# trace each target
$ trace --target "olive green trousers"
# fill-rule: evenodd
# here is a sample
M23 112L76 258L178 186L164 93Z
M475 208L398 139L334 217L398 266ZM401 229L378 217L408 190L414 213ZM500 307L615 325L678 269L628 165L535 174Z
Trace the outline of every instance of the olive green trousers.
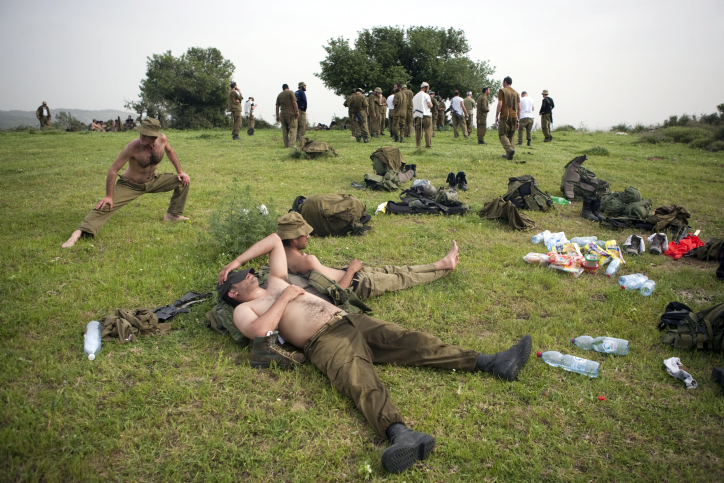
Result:
M300 145L303 140L306 133L307 123L306 112L299 110L299 117L297 121L297 127L296 140Z
M484 141L485 136L487 131L487 119L488 111L478 111L476 120L477 126L477 135L478 141Z
M174 190L167 212L172 215L177 216L183 215L190 184L185 187L175 174L165 173L163 174L155 174L153 180L144 184L133 183L120 174L114 187L113 196L113 208L109 209L107 204L100 210L95 208L91 210L81 223L79 229L86 233L96 236L107 221L121 208L142 195L149 193L158 193Z
M505 150L506 154L509 155L511 151L515 151L513 144L518 121L517 118L510 118L505 120L501 118L499 121L498 131L500 143Z
M381 295L387 292L401 290L421 284L429 283L443 277L450 272L447 270L436 270L434 263L425 265L401 266L363 267L360 271L356 273L358 284L354 291L357 296L363 301L369 298Z
M433 132L432 127L432 121L431 116L424 116L422 117L414 118L415 130L416 146L419 147L421 146L421 141L424 134L426 148L431 148L431 140Z
M238 112L232 112L233 120L232 136L238 136L241 129L242 124L241 117L241 113L240 111Z
M392 402L389 392L376 373L374 364L392 364L402 366L431 366L443 369L473 372L476 366L478 352L446 344L438 338L423 332L412 331L391 323L362 314L348 314L334 317L315 334L304 347L305 354L314 366L327 376L335 389L353 400L356 406L379 435L386 437L386 430L392 423L404 423L402 416Z
M543 133L546 138L548 138L551 136L551 132L550 128L551 124L551 117L553 117L549 114L544 114L542 115L541 116L541 128Z
M532 138L533 118L522 118L519 123L518 136L518 143L522 144L523 136L523 132L525 131L527 136L526 138L529 142Z
M295 143L297 135L297 118L294 113L289 113L282 112L280 115L282 133L283 135L284 147L291 147Z
M459 138L458 127L460 127L462 131L464 137L468 138L467 124L466 120L464 116L459 116L453 113L452 116L454 139Z

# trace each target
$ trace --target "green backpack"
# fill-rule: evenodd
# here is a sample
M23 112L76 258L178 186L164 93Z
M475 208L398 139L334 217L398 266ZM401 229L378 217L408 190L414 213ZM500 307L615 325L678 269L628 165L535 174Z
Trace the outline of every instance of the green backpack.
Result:
M503 196L503 201L510 201L518 208L525 208L536 211L545 211L554 206L550 195L546 192L541 191L538 187L533 177L529 175L524 175L519 177L513 177L509 178L508 189L507 193Z
M651 213L652 203L652 199L644 199L639 201L630 203L624 205L623 215L627 217L645 221L649 217Z
M364 180L367 186L371 189L386 191L396 191L400 189L400 184L401 184L398 173L392 171L388 171L383 174L385 175L373 174L364 174Z
M624 205L628 205L632 203L640 202L642 199L640 192L637 188L633 187L627 187L621 194L621 199Z
M661 337L662 342L678 349L692 349L709 350L719 353L724 353L724 303L717 304L702 311L695 313L685 305L677 302L670 302L667 307L658 326L659 330L666 331Z
M371 218L366 212L366 205L354 196L346 194L326 194L324 195L317 195L306 198L299 196L293 201L292 210L300 213L304 219L313 229L312 235L321 237L332 236L340 236L348 234L357 235L362 235L371 228L364 225Z
M722 253L724 250L724 240L716 238L713 238L707 242L704 246L697 248L696 255L699 260L707 261L711 260L715 261L719 261L722 257Z
M600 212L609 217L618 217L623 213L624 205L621 192L612 192L604 195L601 199L599 210Z
M627 218L634 220L645 220L651 215L652 201L649 199L643 199L638 189L634 187L628 187L622 192L615 192L604 195L601 200L599 211L605 215L612 218L618 217Z

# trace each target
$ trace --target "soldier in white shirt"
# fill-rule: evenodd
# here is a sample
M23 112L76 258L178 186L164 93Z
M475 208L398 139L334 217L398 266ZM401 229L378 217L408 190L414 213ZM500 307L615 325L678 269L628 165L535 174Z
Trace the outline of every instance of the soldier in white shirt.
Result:
M427 82L423 82L419 93L414 96L413 101L413 122L415 126L416 140L416 147L421 147L421 140L423 132L425 137L426 148L431 148L432 126L432 117L431 112L432 104L429 94L428 96L429 85Z
M521 113L521 117L519 122L518 139L517 145L522 145L523 130L525 130L527 134L527 146L531 146L531 134L534 118L534 101L528 96L526 91L522 91L520 105Z

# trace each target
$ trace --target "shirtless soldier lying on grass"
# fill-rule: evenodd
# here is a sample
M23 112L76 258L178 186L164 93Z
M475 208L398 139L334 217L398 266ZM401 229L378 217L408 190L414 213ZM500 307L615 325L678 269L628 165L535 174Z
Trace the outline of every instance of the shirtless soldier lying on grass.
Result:
M266 289L262 289L249 269L229 273L224 271L219 274L217 290L219 297L239 303L234 310L234 324L243 335L251 339L277 330L282 337L297 347L303 347L307 359L327 376L335 389L351 398L367 420L380 435L389 437L392 443L382 454L381 463L387 471L398 473L408 469L417 461L427 458L435 446L435 437L405 427L401 414L392 403L389 393L378 377L373 364L395 364L401 366L432 366L447 370L470 371L484 371L512 382L529 359L532 341L528 334L508 350L492 355L486 355L444 343L439 339L423 332L418 332L362 314L348 313L288 282L286 254L280 236L274 233L253 245L237 259L242 264L268 253L270 270ZM453 257L453 269L458 260L457 252Z
M164 220L187 220L183 215L190 179L181 167L178 158L169 143L165 135L161 133L159 120L147 117L134 129L140 133L139 138L132 141L126 146L113 163L108 172L106 182L106 194L88 214L78 228L62 246L64 248L72 247L84 233L95 237L104 225L117 210L144 194L170 191L174 191ZM163 160L164 151L176 169L177 176L169 173L159 174L155 173L159 163ZM116 182L116 175L127 162L128 167Z

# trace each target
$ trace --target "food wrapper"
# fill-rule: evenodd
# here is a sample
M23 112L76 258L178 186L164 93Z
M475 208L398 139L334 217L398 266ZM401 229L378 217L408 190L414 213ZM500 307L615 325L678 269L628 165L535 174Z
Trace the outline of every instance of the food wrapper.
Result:
M569 255L552 252L549 254L550 262L549 267L558 270L570 273L577 277L584 271L582 265L584 260L583 256L577 255Z
M623 265L627 264L626 263L622 255L622 252L616 241L617 240L610 240L606 242L606 252L612 257L620 259Z
M606 251L600 247L595 243L587 243L583 248L584 254L590 253L597 255L601 261L611 258L611 255Z
M580 257L583 256L580 249L579 245L576 243L568 243L560 246L560 253L566 255L576 255ZM558 252L558 245L557 247L556 246Z
M546 266L550 263L550 258L548 254L535 253L531 252L522 258L528 263L534 265Z

